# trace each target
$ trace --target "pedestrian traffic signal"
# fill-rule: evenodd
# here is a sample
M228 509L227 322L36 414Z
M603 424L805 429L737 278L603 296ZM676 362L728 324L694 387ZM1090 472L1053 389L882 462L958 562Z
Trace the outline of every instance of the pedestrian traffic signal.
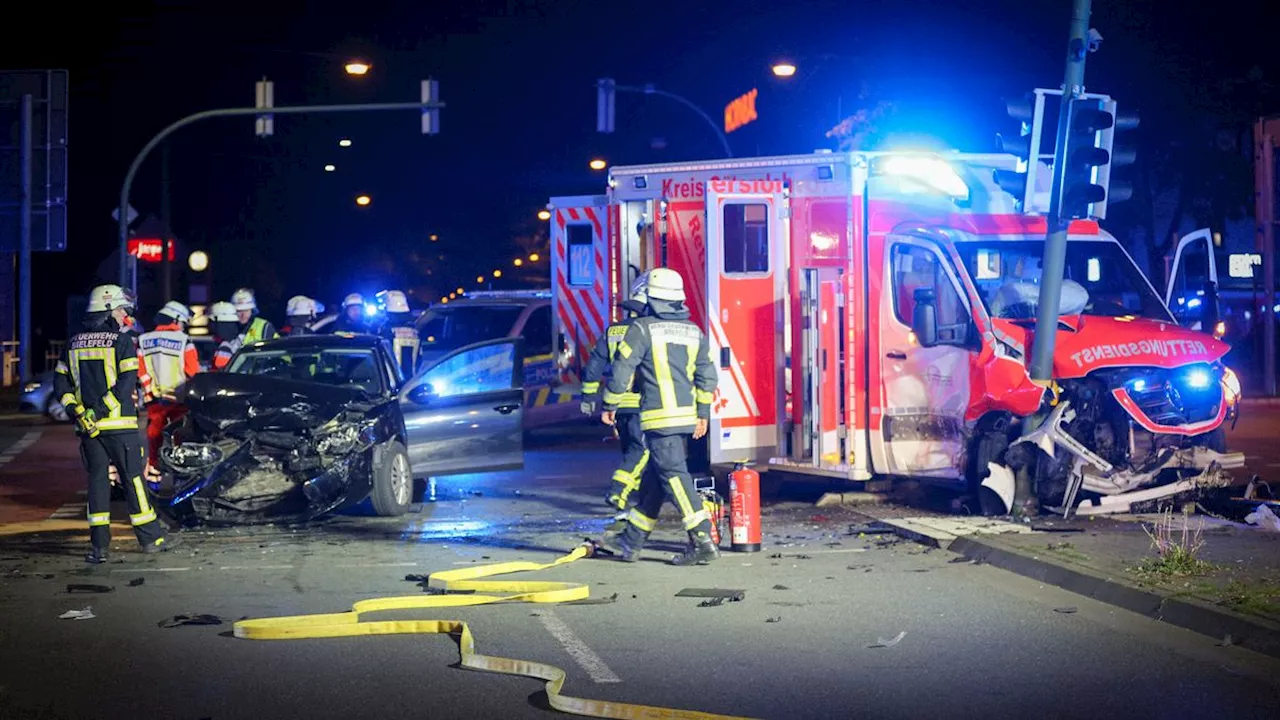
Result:
M1062 163L1057 202L1058 216L1061 221L1104 216L1111 166L1132 163L1132 155L1116 160L1111 153L1116 122L1115 102L1100 98L1070 98L1068 126L1064 144L1055 160ZM1131 189L1116 187L1115 201L1126 199L1132 194Z
M1020 202L1026 201L1027 193L1028 169L1036 160L1037 148L1032 148L1034 117L1034 97L1030 94L1006 101L1008 114L1021 124L1020 134L1016 136L997 134L997 144L1001 152L1012 154L1018 158L1018 168L1014 170L994 170L993 179L999 187L1015 197Z

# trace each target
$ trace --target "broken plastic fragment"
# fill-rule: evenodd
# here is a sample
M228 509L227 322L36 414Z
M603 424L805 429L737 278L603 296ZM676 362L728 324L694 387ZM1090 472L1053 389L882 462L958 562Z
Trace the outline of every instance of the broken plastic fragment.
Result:
M70 610L65 612L59 616L59 619L64 619L83 620L92 619L96 617L92 611L91 607L87 607L82 610Z
M870 648L884 648L893 647L900 643L906 635L906 631L902 631L894 637L888 640L878 637L877 642L868 646Z

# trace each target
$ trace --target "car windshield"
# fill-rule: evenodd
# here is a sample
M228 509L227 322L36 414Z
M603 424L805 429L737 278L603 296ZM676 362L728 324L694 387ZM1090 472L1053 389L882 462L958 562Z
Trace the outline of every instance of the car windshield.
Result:
M229 367L228 372L344 387L361 390L371 395L379 394L383 388L376 356L371 348L324 348L311 346L285 349L246 349L237 355Z
M1145 278L1119 244L1112 241L1069 241L1067 245L1061 306L1063 314L1084 314L1119 317L1134 316L1163 321L1173 320L1162 301L1153 291ZM1044 240L957 242L957 250L989 313L993 317L1009 319L1033 319L1037 305Z
M519 305L476 305L437 306L427 311L418 322L420 342L424 351L449 351L479 342L507 337L524 308Z

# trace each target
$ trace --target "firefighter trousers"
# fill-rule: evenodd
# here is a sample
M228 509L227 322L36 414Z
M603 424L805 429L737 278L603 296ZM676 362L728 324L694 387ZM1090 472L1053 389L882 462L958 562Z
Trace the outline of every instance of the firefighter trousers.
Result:
M634 495L641 485L641 479L649 462L650 456L640 424L640 414L635 412L617 414L615 427L618 433L621 447L622 460L618 468L614 471L607 499L609 504L619 510L624 510L639 496Z
M163 527L150 503L142 480L143 464L143 451L141 438L136 430L101 432L96 438L81 437L81 454L88 473L88 517L91 541L94 547L105 548L110 545L110 500L111 494L109 468L115 464L127 499L131 524L140 544L151 545L163 536Z
M148 470L159 467L158 458L163 439L163 430L170 423L182 417L186 412L185 406L165 400L157 400L147 406L147 427L146 432L148 444L148 450L146 463Z
M687 467L687 444L689 436L646 433L645 440L649 454L649 470L643 473L635 504L627 516L628 525L625 531L627 544L638 548L655 528L664 501L669 500L680 513L683 526L695 542L710 539L711 525L710 516L700 500Z

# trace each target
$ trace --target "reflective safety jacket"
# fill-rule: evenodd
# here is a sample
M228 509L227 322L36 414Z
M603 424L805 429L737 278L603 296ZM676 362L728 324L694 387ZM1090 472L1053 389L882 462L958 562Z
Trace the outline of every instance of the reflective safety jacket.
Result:
M415 371L417 365L421 343L417 330L411 326L394 326L385 329L381 334L390 341L393 354L406 377L412 376Z
M611 365L615 361L618 350L632 324L636 320L636 316L632 316L609 326L593 348L584 372L582 387L583 400L594 402L602 387L602 381L606 381L611 375ZM640 393L628 391L621 394L617 404L617 413L639 413L640 405Z
M232 357L242 346L241 338L234 338L230 340L225 340L220 343L215 353L213 361L213 366L214 370L223 370L229 363Z
M242 334L240 338L243 344L251 344L255 342L274 339L278 337L276 330L270 322L260 317L254 317L250 322L247 328Z
M152 397L172 396L177 388L200 371L198 354L187 333L183 332L176 323L157 327L154 331L142 334L138 341L143 363L141 370L147 379L143 383L146 394Z
M660 313L633 319L618 347L603 399L605 410L617 410L635 380L640 396L641 427L644 431L662 435L692 434L699 419L709 419L711 402L718 383L717 371L710 358L709 342L698 326L689 320L688 310Z
M93 414L97 427L102 433L117 432L136 432L138 427L138 409L134 399L138 381L139 361L134 334L105 326L72 335L55 370L54 383L55 394L65 407L76 403Z

